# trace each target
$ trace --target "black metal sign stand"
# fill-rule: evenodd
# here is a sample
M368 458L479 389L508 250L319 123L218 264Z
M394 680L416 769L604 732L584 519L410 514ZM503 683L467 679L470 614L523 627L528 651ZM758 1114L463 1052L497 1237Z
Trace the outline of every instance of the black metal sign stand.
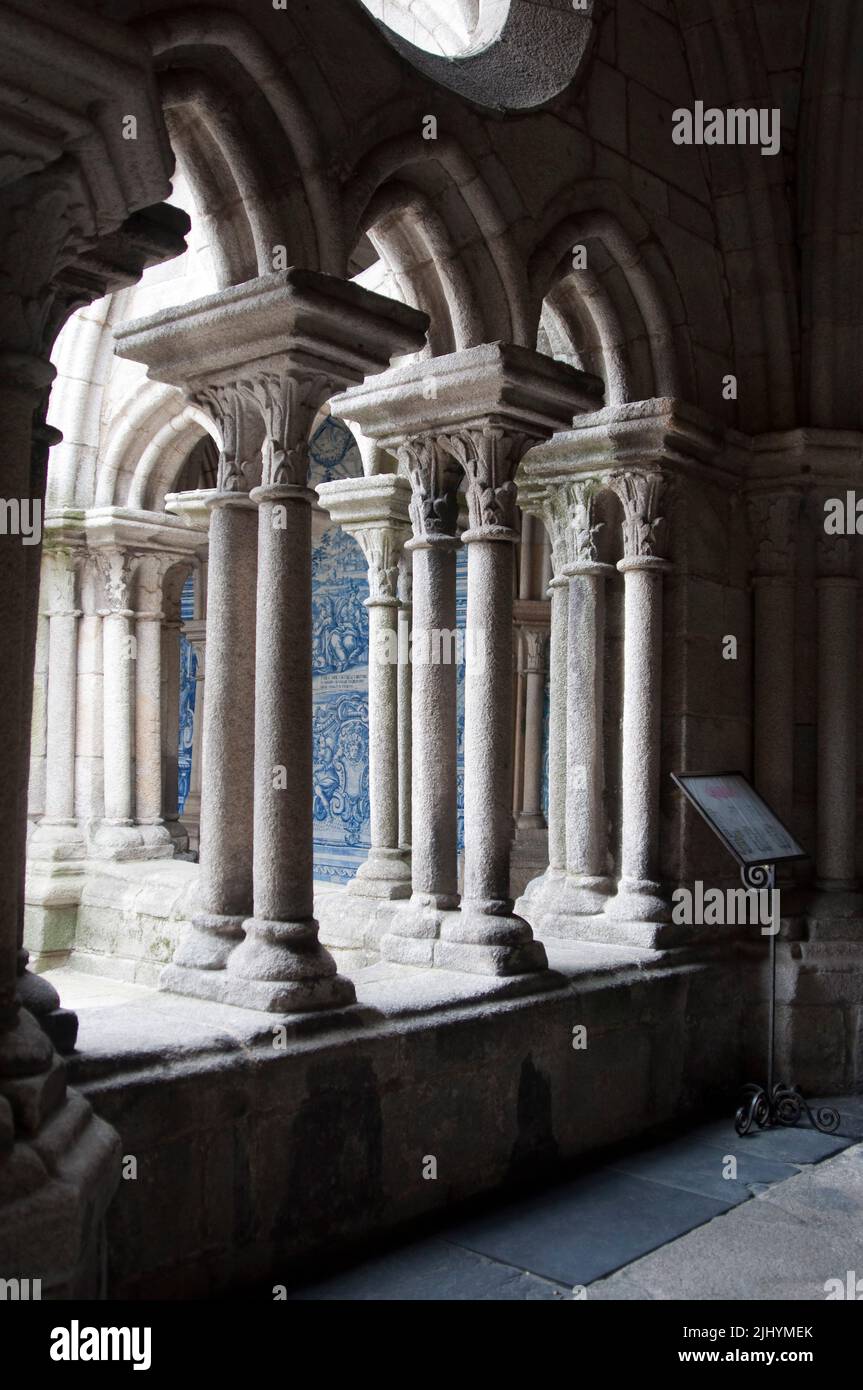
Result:
M752 1082L743 1087L743 1100L735 1115L735 1130L741 1137L750 1132L754 1125L762 1129L778 1125L795 1126L805 1111L811 1124L822 1132L834 1134L840 1123L839 1113L831 1107L821 1107L814 1113L797 1087L774 1082L776 979L776 922L770 935L769 960L770 986L766 1087ZM772 905L775 886L775 863L759 865L741 865L741 881L746 889L769 890Z
M768 890L773 906L777 863L808 858L788 830L740 772L670 774L672 779L740 866L741 881L747 890ZM776 945L778 921L771 922L769 968L770 978L767 1071L766 1085L750 1083L743 1088L743 1098L735 1116L734 1125L738 1135L745 1136L754 1127L795 1126L805 1112L812 1126L827 1134L836 1132L840 1122L839 1113L831 1107L820 1107L813 1113L798 1087L775 1081ZM706 802L698 784L714 787L711 796L747 807L751 822L742 838L739 832L741 823L736 826L723 819L719 810Z

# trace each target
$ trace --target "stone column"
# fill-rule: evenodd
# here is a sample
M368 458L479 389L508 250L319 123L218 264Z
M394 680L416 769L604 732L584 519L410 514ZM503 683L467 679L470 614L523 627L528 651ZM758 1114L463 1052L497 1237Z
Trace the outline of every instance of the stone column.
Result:
M657 511L664 481L657 471L629 471L612 475L610 481L623 506L624 557L617 566L625 578L624 618L625 622L622 766L621 870L617 894L608 904L607 913L621 922L636 924L629 938L650 946L658 944L662 923L670 917L659 879L659 793L661 726L662 603L664 575L671 565L657 554L657 533L662 519Z
M253 456L240 442L250 416L263 446L261 484L248 493L258 509L254 703L253 915L243 921L244 938L230 954L214 945L223 926L231 947L236 939L235 913L209 889L229 889L235 902L245 895L245 876L230 871L239 860L245 871L247 843L245 789L246 750L252 735L237 717L245 702L236 687L229 702L222 695L239 672L242 685L252 644L247 621L252 604L235 601L235 576L219 576L217 514L211 524L207 695L204 726L201 879L208 891L209 923L200 923L215 959L181 958L187 965L225 966L224 977L208 984L197 978L195 989L237 1005L284 1012L345 1005L355 997L352 985L337 976L334 961L321 945L313 912L312 806L311 495L307 490L308 435L316 413L337 387L353 386L387 367L394 355L420 352L429 320L415 310L331 275L293 267L220 290L207 298L124 325L114 333L117 355L146 363L151 377L178 386L221 418L223 445L219 474L221 491L239 492L252 482ZM223 829L230 859L224 872L216 866L211 839L214 821ZM229 625L219 632L219 608L243 622L232 647L222 647ZM228 503L223 527L236 532L240 509ZM175 976L166 972L162 980L179 989Z
M514 470L531 439L515 431L486 427L442 436L443 444L466 472L469 527L461 539L468 547L468 604L466 646L464 789L465 859L463 900L460 915L444 922L436 958L441 966L494 974L517 974L545 968L545 949L534 940L528 923L515 915L509 891L511 840L513 621L514 556L516 539Z
M399 845L406 862L410 868L412 841L411 791L412 747L412 665L409 659L412 623L412 562L410 554L403 549L399 559L398 595L399 599L398 624L398 675L397 679L398 727L398 787L399 809Z
M594 509L597 485L592 479L568 485L567 492L571 531L570 560L561 572L569 582L567 664L566 890L563 911L584 914L602 913L613 885L608 873L607 819L604 802L605 778L604 757L605 584L614 567L598 562L597 537L603 523L596 524Z
M856 864L856 743L857 585L851 537L824 534L821 507L816 544L818 565L817 590L817 800L816 887L829 892L852 891L858 887Z
M797 524L800 507L800 494L790 491L775 493L754 493L749 498L749 517L754 547L752 584L754 596L753 648L754 712L753 716L754 782L758 791L782 820L789 821L793 807L795 582L794 565Z
M422 437L406 441L398 451L399 462L411 485L410 517L414 534L406 545L412 564L413 634L411 671L412 693L412 895L409 905L398 914L380 944L384 959L431 966L435 960L435 943L445 913L458 907L456 769L456 669L452 660L442 660L441 634L456 633L456 567L459 470L437 439Z
M94 852L107 857L137 856L143 841L134 826L135 805L133 775L134 739L134 716L133 695L135 680L136 640L130 627L135 615L130 603L131 558L122 547L112 547L98 551L97 557L103 580L105 606L99 611L102 619L103 663L104 819L94 838Z
M255 432L255 410L236 388L224 387L200 393L196 401L210 412L222 435L217 490L206 498L210 514L207 589L207 696L201 723L201 798L198 911L179 944L172 963L161 975L162 986L183 993L211 993L210 974L223 970L231 952L243 941L243 925L253 907L254 783L254 736L258 514L247 490L259 436Z
M58 547L46 553L42 590L47 600L45 615L48 622L48 671L45 796L45 813L31 840L30 855L38 859L67 860L81 858L85 850L75 814L76 702L79 609L75 603L76 575L74 551Z
M546 823L542 810L542 747L545 673L545 652L548 634L545 629L525 627L522 631L525 649L524 680L524 738L521 806L518 815L518 828L543 829Z
M307 440L316 410L329 393L323 376L305 375L289 367L258 378L252 389L265 419L262 485L250 494L258 509L258 548L255 707L253 917L244 923L245 939L229 958L227 968L232 984L231 999L251 1007L287 1012L344 1006L355 999L354 985L337 974L335 961L319 940L313 904L311 562L311 503L315 495L307 489Z
M551 558L553 575L548 588L550 604L549 673L548 835L548 869L530 881L516 906L520 914L526 916L536 929L544 920L545 913L556 911L566 880L567 694L567 672L569 581L562 572L569 556L572 536L564 489L558 486L535 485L524 479L518 488L521 507L541 519L551 540Z
M26 791L29 761L29 705L32 700L32 673L29 669L35 647L35 629L39 546L27 543L23 524L20 535L9 529L0 534L0 658L3 664L3 696L0 700L0 744L4 750L4 774L0 781L0 1082L46 1073L52 1064L53 1046L26 1009L20 1009L21 973L27 960L21 945L26 835ZM0 353L0 416L3 420L3 497L20 505L28 534L41 538L42 515L38 497L33 499L33 428L54 370L46 360L17 351ZM0 1097L0 1156L14 1144L13 1113L5 1097ZM39 1127L42 1081L32 1084L32 1107Z
M159 555L146 555L140 559L137 569L138 609L135 616L136 659L135 664L135 813L140 836L148 857L169 857L174 853L171 838L163 820L162 753L162 677L161 668L162 646L162 583L172 559Z
M352 884L351 891L361 896L394 900L411 895L410 867L399 845L399 757L398 740L399 602L397 591L400 555L409 533L408 504L411 493L407 479L396 475L385 474L323 484L316 489L321 502L333 519L358 541L368 565L369 597L366 603L369 614L369 780L371 847Z

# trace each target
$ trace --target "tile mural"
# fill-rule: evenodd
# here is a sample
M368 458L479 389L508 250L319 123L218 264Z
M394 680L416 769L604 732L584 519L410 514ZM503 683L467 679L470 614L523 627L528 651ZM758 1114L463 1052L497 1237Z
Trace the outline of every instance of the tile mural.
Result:
M196 687L197 659L192 645L181 632L180 637L180 695L178 763L178 810L182 816L189 792L191 769ZM194 618L194 577L190 574L181 593L180 612L181 620L188 621Z

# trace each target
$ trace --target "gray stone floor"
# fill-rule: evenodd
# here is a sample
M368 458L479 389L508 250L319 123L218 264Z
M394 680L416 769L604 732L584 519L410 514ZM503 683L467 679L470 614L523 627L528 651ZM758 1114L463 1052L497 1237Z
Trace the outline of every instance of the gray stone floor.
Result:
M547 1300L581 1298L607 1300L826 1299L825 1283L863 1267L863 1096L833 1099L843 1118L838 1135L827 1137L810 1128L776 1129L739 1139L728 1119L704 1124L671 1141L614 1159L600 1168L369 1261L291 1295L299 1300Z

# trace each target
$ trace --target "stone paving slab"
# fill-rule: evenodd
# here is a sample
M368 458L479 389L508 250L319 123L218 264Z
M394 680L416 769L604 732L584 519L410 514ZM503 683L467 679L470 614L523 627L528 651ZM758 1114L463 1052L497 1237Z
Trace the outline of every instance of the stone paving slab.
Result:
M688 1137L614 1161L611 1166L614 1170L710 1197L728 1205L747 1200L768 1185L795 1175L798 1169L795 1165L764 1157L762 1152L755 1153L744 1149L736 1135L732 1135L733 1143L715 1146ZM724 1176L729 1155L737 1160L737 1179Z
M737 1135L730 1120L713 1121L690 1132L689 1139L714 1148L721 1148L724 1153L733 1154L739 1158L743 1155L762 1157L787 1164L802 1165L816 1163L839 1152L853 1141L843 1134L825 1135L805 1123L789 1128L779 1126L766 1130L756 1130L743 1137Z
M825 1282L834 1278L846 1283L848 1271L863 1273L863 1146L857 1146L793 1177L780 1184L588 1288L588 1299L607 1300L642 1298L657 1300L826 1300Z
M732 1203L619 1172L604 1170L575 1180L490 1215L446 1230L447 1240L541 1276L569 1285L585 1284L701 1224L729 1208Z
M438 1239L424 1241L362 1264L358 1267L289 1296L289 1300L414 1301L550 1301L571 1298L571 1290Z
M825 1280L846 1278L848 1270L863 1272L863 1144L853 1146L848 1134L826 1137L807 1127L771 1129L740 1139L728 1118L702 1125L682 1137L614 1159L603 1169L448 1228L434 1239L407 1247L294 1295L298 1298L397 1299L571 1299L573 1286L586 1285L589 1300L730 1299L825 1299ZM863 1122L863 1095L829 1099L842 1115L846 1131ZM727 1154L737 1157L737 1180L721 1177Z

